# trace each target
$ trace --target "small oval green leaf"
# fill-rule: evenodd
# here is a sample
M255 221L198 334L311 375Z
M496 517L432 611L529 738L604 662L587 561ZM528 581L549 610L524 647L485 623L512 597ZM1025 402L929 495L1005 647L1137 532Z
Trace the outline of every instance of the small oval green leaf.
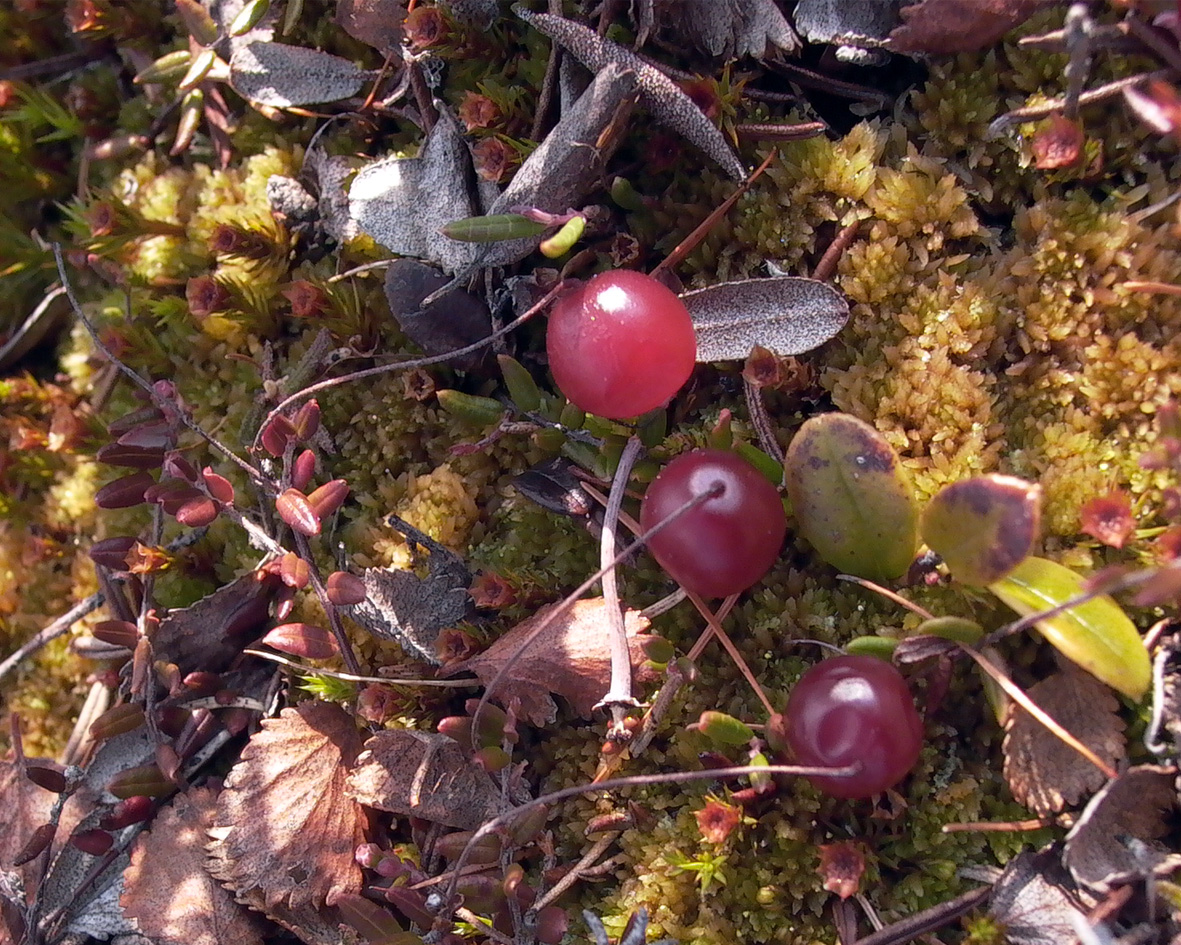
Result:
M889 580L904 574L912 562L918 542L918 509L913 489L894 449L874 427L848 414L830 413L809 419L794 436L785 457L784 479L800 533L808 540L824 560L842 571L871 580Z
M941 556L954 577L966 585L985 586L1004 577L1029 554L1038 535L1040 521L1041 487L1016 477L991 474L954 482L941 489L924 510L921 521L921 536L929 547Z
M724 746L741 746L749 744L754 735L753 730L739 719L716 710L707 710L702 713L699 719L692 727L717 744Z
M851 655L863 655L872 656L883 660L890 661L898 643L897 639L875 635L858 637L851 640L844 646L845 652Z
M926 620L914 631L914 635L933 635L946 639L971 644L978 642L984 634L983 628L976 622L969 619L955 616L942 616Z
M1151 666L1148 654L1137 628L1111 597L1101 595L1037 623L1038 629L1061 653L1115 689L1136 700L1143 697L1151 682ZM1006 604L1022 616L1029 616L1057 606L1084 592L1085 584L1081 576L1058 563L1036 557L1028 557L1006 577L989 585L989 589Z
M493 399L469 394L454 389L443 389L436 392L436 396L440 405L444 410L460 419L476 425L486 425L497 422L504 416L504 407L500 402Z
M497 358L509 395L515 405L523 412L537 411L541 405L541 393L531 374L520 362L508 355L500 354Z
M530 220L519 214L498 214L469 217L453 221L442 227L442 233L450 239L465 242L488 243L535 236L547 229L547 225Z

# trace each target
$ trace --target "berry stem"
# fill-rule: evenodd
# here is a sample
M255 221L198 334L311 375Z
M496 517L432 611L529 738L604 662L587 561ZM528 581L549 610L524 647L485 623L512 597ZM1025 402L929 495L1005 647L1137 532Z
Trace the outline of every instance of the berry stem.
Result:
M774 715L776 711L760 684L738 649L722 627L717 617L699 595L689 590L687 595L699 612L706 620L713 635L718 639L766 709L769 715Z
M619 599L616 568L613 563L616 556L616 532L622 504L631 470L643 449L642 443L634 434L628 441L620 457L613 479L605 511L600 550L600 565L603 572L602 585L605 607L609 623L611 665L610 688L597 705L610 708L612 718L608 732L608 739L617 740L627 737L623 723L628 709L638 705L632 694L631 661L624 621Z

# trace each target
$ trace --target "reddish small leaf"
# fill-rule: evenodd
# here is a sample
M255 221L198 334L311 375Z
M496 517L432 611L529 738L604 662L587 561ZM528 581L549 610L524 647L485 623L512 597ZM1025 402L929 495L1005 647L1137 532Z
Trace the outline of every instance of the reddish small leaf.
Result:
M273 628L262 639L262 643L280 651L305 659L326 659L336 654L337 650L335 639L327 629L303 623L288 623Z
M169 449L175 443L175 435L171 425L167 421L161 420L156 422L138 425L119 436L115 443L123 446L147 449Z
M274 457L282 457L288 444L295 437L295 429L290 420L280 415L273 418L262 431L260 441L264 449Z
M306 587L310 579L310 568L307 562L293 552L287 552L279 560L278 574L285 585L298 589Z
M103 486L95 493L94 502L100 508L110 510L128 508L141 504L145 501L145 492L156 483L154 478L148 471L142 471L117 479Z
M52 762L28 762L25 766L25 773L29 781L45 790L55 793L62 793L67 788L67 780L60 766Z
M219 506L215 501L203 495L198 495L183 502L177 510L175 514L176 521L182 525L195 528L206 526L214 521L219 515Z
M105 712L90 725L90 735L97 740L104 740L136 729L143 725L145 720L145 715L142 707L134 704L124 704L113 707Z
M155 809L155 803L152 799L145 797L133 797L119 801L105 817L99 822L99 826L106 830L120 830L130 825L148 820L152 815Z
M197 481L197 472L192 463L179 451L171 450L166 454L163 464L165 476L181 480L191 484Z
M349 493L349 488L346 481L342 479L334 479L316 489L306 498L317 516L321 519L328 517L342 506Z
M88 553L94 563L101 567L105 567L113 571L124 571L128 569L127 555L137 543L137 538L126 536L119 536L98 541L93 544Z
M1123 490L1115 490L1107 495L1094 498L1085 503L1080 512L1080 527L1082 531L1104 544L1116 548L1121 548L1135 531L1136 524L1133 516L1130 498Z
M12 867L18 867L30 862L46 850L52 842L56 831L54 825L46 823L36 828L32 833L28 840L14 855L11 861Z
M859 892L861 880L865 870L865 853L858 842L842 841L836 843L817 846L820 853L820 864L817 871L824 880L823 886L827 890L835 893L843 900Z
M1040 124L1031 144L1031 148L1038 168L1044 170L1049 170L1072 166L1079 161L1085 141L1085 137L1080 123L1055 112Z
M366 596L366 589L364 581L355 575L342 571L337 571L330 574L326 581L327 596L332 603L338 606L350 606L361 602Z
M101 856L109 850L113 844L113 836L108 831L100 829L90 829L71 836L69 843L80 850L92 856Z
M320 518L306 496L294 488L288 488L276 500L276 509L280 518L297 533L310 537L319 534L321 527Z
M295 488L302 491L309 485L316 469L317 462L315 453L311 449L300 452L294 459L292 474L292 483Z
M390 911L377 903L358 895L350 894L338 898L337 905L345 922L354 929L371 945L392 945L407 934Z
M293 424L297 438L302 441L307 442L314 437L320 426L321 411L318 403L314 398L305 402L298 410L293 420Z
M202 476L204 483L210 494L214 499L227 505L233 505L235 494L233 486L228 479L214 472L211 467L207 466L202 471Z
M156 764L147 764L122 771L109 781L106 789L117 798L124 799L137 796L146 797L162 797L175 790L176 786L173 782L167 779Z
M890 34L886 47L896 52L938 55L949 55L983 49L995 43L1001 36L1021 23L1045 4L1045 0L922 0L899 9L903 23Z
M123 445L118 443L109 443L99 449L95 457L97 461L107 464L145 470L160 468L163 462L164 452L162 448L147 448Z
M133 649L138 641L138 631L135 624L121 620L105 620L95 625L92 630L92 635L99 640L110 645Z

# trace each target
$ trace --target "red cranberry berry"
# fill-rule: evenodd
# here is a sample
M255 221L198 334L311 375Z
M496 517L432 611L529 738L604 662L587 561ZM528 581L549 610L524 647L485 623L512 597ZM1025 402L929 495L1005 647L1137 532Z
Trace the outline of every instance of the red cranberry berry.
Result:
M922 744L922 723L906 681L893 665L873 656L848 656L830 657L806 671L792 690L785 711L786 738L799 765L843 766L859 762L862 769L850 777L813 777L809 779L822 792L839 798L864 798L897 784L917 762Z
M745 590L761 578L778 557L786 531L785 515L778 491L763 475L735 452L701 449L681 455L668 464L651 483L641 505L640 523L646 532L694 498L719 486L721 493L684 513L651 538L649 547L654 557L683 587L704 597L723 597Z
M577 408L611 420L632 417L664 405L688 380L696 361L696 338L688 311L674 293L656 280L637 271L619 270L598 274L580 286L560 296L550 313L547 331L547 347L552 373L559 389Z

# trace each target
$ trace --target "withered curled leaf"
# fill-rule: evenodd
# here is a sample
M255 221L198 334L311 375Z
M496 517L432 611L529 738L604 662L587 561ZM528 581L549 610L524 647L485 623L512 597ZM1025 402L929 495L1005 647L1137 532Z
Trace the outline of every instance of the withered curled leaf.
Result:
M237 899L289 926L318 922L317 914L342 894L359 892L362 876L352 854L363 839L364 813L344 791L347 771L361 751L362 743L351 715L332 703L312 702L284 710L278 718L265 720L242 752L241 760L230 772L216 808L208 865L210 873L234 892Z
M947 55L987 48L997 42L1005 33L1019 25L1039 8L1047 5L1050 0L919 0L900 9L902 23L891 32L886 46L893 51L914 54Z
M441 734L409 730L387 730L369 739L348 777L346 791L357 802L378 809L420 818L460 829L473 830L504 810L500 789L480 766L473 761L453 739Z
M520 699L521 715L535 726L550 724L556 719L556 706L549 693L557 694L568 700L580 717L589 718L595 705L606 692L610 673L609 635L604 601L600 598L577 601L564 615L550 622L528 646L506 675L496 683L491 699L504 704L515 697ZM446 666L444 676L473 671L487 686L491 684L505 664L559 605L542 608L508 632L485 651L469 659ZM643 649L649 622L635 610L625 612L625 628L636 678L642 680L652 675L642 667L646 659Z
M720 165L724 171L736 180L745 180L746 170L717 127L671 79L631 51L598 35L595 31L571 20L549 14L533 13L517 5L514 10L522 19L560 44L592 72L598 73L610 63L635 72L641 102L656 121L680 135Z
M124 871L124 890L120 901L124 914L135 921L141 933L162 944L213 945L231 941L239 945L252 945L263 942L263 926L256 915L235 902L229 891L215 881L205 869L207 830L213 824L216 801L215 791L198 787L178 796L154 819L150 833L141 834L132 849L130 866Z
M1085 796L1101 787L1105 779L1102 772L1013 702L1006 724L1004 774L1016 799L1040 815L1050 815L1077 803ZM1118 714L1119 704L1112 691L1093 676L1067 664L1064 669L1030 687L1028 694L1033 701L1109 765L1113 766L1125 756L1124 725Z
M1005 939L1015 945L1072 945L1078 941L1076 930L1078 922L1086 922L1085 915L1074 894L1074 885L1059 861L1060 847L1056 845L1042 851L1020 853L1009 862L994 886L990 899L989 912L1005 929Z

